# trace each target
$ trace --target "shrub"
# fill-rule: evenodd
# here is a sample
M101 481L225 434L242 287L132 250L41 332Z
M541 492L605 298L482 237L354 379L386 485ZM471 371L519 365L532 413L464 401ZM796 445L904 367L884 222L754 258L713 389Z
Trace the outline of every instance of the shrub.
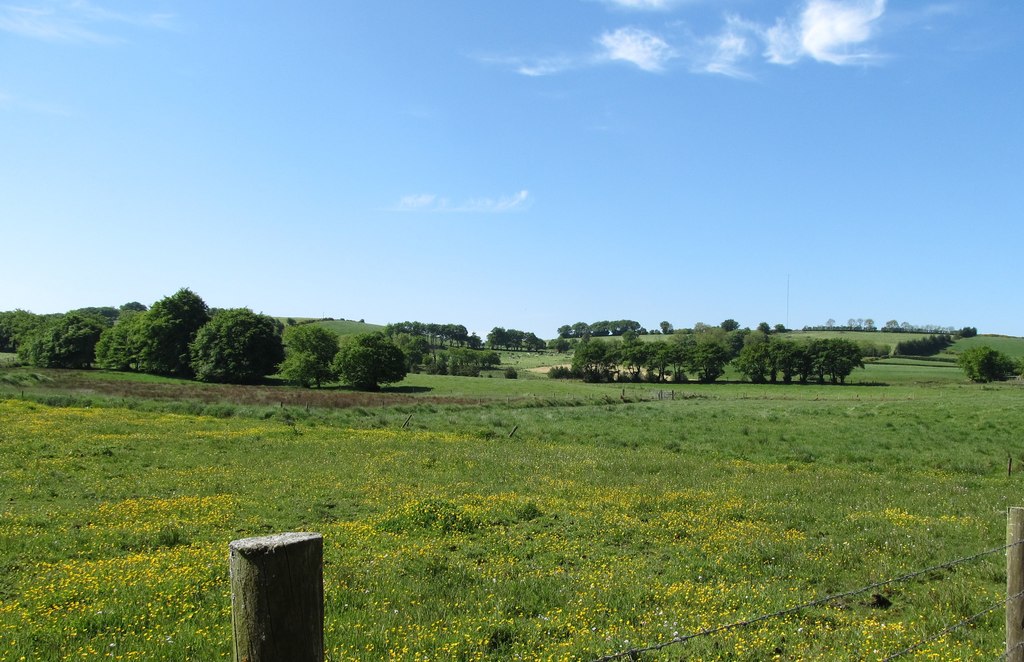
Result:
M1017 371L1018 366L1009 356L987 346L979 346L964 351L959 357L958 364L964 371L968 378L975 382L986 382L1006 380Z
M549 378L556 379L569 379L574 378L577 376L569 366L553 366L548 373Z
M512 367L509 367L504 370L504 377L507 379L518 379L518 373L516 369Z

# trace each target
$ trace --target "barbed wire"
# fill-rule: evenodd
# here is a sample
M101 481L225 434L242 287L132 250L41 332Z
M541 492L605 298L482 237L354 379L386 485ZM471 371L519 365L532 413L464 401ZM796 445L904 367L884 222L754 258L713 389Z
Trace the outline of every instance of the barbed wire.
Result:
M933 635L925 639L920 640L907 647L884 658L881 662L888 662L907 654L926 644L936 640L949 633L966 626L974 622L983 616L993 611L1003 608L1012 601L1024 596L1024 591L1018 593L992 605L985 609L954 624L950 625Z
M677 645L693 639L709 636L749 626L772 619L790 615L811 608L864 593L879 588L913 579L929 573L947 569L983 558L1022 545L1024 541L1019 541L912 572L890 579L874 583L852 590L826 596L772 613L762 615L749 619L709 628L689 634L677 636L663 642L644 647L637 647L595 658L592 662L609 662L625 658L636 660L640 654L660 651L670 646Z
M999 662L1001 662L1008 659L1010 655L1020 650L1024 649L1024 640L1012 648L1004 652L998 659Z

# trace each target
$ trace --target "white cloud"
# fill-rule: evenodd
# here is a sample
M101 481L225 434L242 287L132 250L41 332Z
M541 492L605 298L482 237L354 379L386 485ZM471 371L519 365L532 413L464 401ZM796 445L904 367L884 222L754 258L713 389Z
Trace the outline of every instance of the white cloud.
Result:
M561 56L532 58L522 57L505 57L483 56L478 59L482 62L509 68L519 74L532 77L538 77L558 74L577 67L581 64L572 58Z
M664 10L669 8L674 4L672 0L604 0L609 4L615 5L626 9L637 10Z
M430 194L417 194L413 195L408 195L401 198L395 208L398 211L406 211L429 210L445 203L443 200L439 201L436 195Z
M793 64L802 57L803 51L799 35L792 25L782 19L778 19L775 25L765 30L764 37L766 44L764 55L769 62L776 64Z
M870 54L850 50L851 47L859 45L871 38L873 34L873 23L882 16L885 10L886 0L863 0L852 3L842 3L831 0L811 0L804 12L801 22L803 47L814 59L840 65L871 58Z
M131 15L107 10L84 0L74 0L70 2L37 2L29 6L0 5L0 30L25 37L47 41L66 41L100 43L110 43L118 40L104 31L104 27L117 23L136 27L163 28L170 26L172 16L165 14Z
M868 64L880 61L883 57L870 48L869 42L877 36L879 21L886 12L887 0L800 0L795 14L777 19L771 26L747 20L737 15L726 14L721 32L711 36L691 35L673 45L653 32L637 27L624 27L603 33L595 39L599 49L597 53L532 59L520 57L491 58L484 61L505 66L522 75L536 77L561 73L569 70L615 62L628 62L647 72L663 72L673 60L681 60L691 72L719 74L735 78L751 78L750 65L759 52L768 63L790 65L804 58L837 65ZM606 4L635 9L666 9L678 4L683 0L600 0ZM957 6L949 2L930 4L921 12L929 16L947 14ZM898 17L887 18L890 24L898 24ZM681 23L672 23L677 33Z
M432 194L416 194L402 197L392 211L408 212L457 213L505 213L525 208L529 202L529 192L525 189L514 194L497 198L482 197L470 199L460 204L452 205L448 199Z
M751 42L759 33L759 27L736 16L727 16L725 29L717 36L704 40L705 52L698 60L698 69L704 72L724 75L736 78L751 78L750 74L740 67L740 63L751 55L753 47Z
M886 8L886 0L808 0L800 18L799 25L795 26L781 19L772 27L765 31L766 50L764 55L770 62L778 64L791 64L807 55L817 61L840 65L864 63L877 59L877 55L861 47L874 36L877 20L881 18Z
M628 27L619 29L613 32L603 34L598 41L605 50L603 54L603 59L627 61L646 71L657 72L662 70L666 62L676 56L675 51L661 38L641 29Z

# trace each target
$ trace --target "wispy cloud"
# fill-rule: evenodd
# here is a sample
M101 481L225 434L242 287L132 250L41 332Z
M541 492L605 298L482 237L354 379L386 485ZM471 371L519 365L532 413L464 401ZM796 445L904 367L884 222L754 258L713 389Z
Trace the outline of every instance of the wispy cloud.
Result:
M546 76L561 73L581 66L581 62L577 59L566 56L539 57L538 58L483 56L478 59L483 63L507 67L519 74L532 77Z
M677 3L672 0L604 0L607 4L630 10L667 10Z
M63 2L50 1L15 5L0 5L0 31L45 41L66 42L112 43L120 40L112 32L112 26L118 24L141 28L169 28L174 18L169 14L128 14L109 10L85 0L72 0Z
M497 198L483 197L470 199L458 204L453 204L446 198L433 194L418 194L403 196L391 210L401 212L460 213L477 213L482 214L505 213L523 209L529 205L529 192L525 189L514 194Z
M753 42L759 32L758 27L737 16L727 16L725 28L720 34L701 41L704 48L703 55L697 58L697 69L707 73L718 74L736 78L751 78L751 74L742 67L741 63L750 56L754 48Z
M651 72L658 72L663 70L666 63L677 55L674 50L663 39L647 31L631 27L626 27L602 35L597 41L604 48L603 57L610 60L630 62L643 70Z
M23 112L39 115L62 117L68 117L73 114L65 108L50 104L41 103L12 95L0 90L0 111Z
M806 55L817 61L839 65L862 64L877 60L879 56L864 48L864 44L874 36L878 21L885 12L886 0L808 0L797 26L781 19L771 28L765 32L766 44L765 55L770 62L778 64L793 64Z

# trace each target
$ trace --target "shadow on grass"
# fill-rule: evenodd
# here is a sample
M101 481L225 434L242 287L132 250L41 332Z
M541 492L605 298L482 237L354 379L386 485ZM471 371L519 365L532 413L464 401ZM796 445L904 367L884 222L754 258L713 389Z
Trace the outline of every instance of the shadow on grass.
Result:
M383 387L381 392L388 393L404 394L421 393L427 393L433 391L433 388L424 386L398 386L394 387Z

